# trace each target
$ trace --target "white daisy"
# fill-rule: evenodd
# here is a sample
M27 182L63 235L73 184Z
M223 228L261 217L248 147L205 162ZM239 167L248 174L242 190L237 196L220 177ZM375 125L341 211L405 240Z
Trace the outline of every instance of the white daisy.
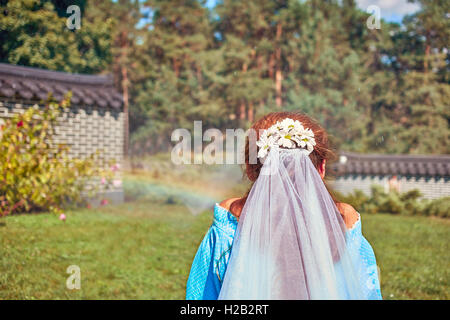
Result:
M260 138L257 142L257 146L260 148L258 154L258 158L265 158L270 150L280 147L292 149L295 148L303 148L308 150L310 154L313 150L316 144L313 131L309 128L305 128L300 121L287 118L285 118L262 132Z
M259 158L264 158L267 154L267 153L273 145L275 140L273 139L275 139L273 135L267 136L270 134L269 133L266 129L261 135L259 140L256 143L259 148L258 155Z
M273 126L268 129L264 131L264 132L267 137L273 137L275 138L279 133L278 129L274 126Z
M293 148L295 147L295 143L292 139L292 137L290 134L286 133L287 134L282 135L279 141L278 140L278 145L285 148Z
M261 147L258 152L258 158L264 158L266 157L268 152L269 152L270 148L269 146L263 146L265 147Z
M312 152L314 148L313 146L310 142L306 142L306 148L310 153Z
M305 129L301 122L299 121L295 121L294 124L294 129L297 134L301 133L301 132L305 131Z
M295 121L289 118L286 118L280 122L280 125L282 129L283 133L287 133L291 132L292 129L295 129Z

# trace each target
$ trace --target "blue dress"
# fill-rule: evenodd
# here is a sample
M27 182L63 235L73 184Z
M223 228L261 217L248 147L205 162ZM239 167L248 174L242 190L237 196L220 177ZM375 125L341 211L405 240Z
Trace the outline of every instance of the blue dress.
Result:
M216 204L214 208L214 219L212 224L200 245L193 262L187 284L186 295L186 300L216 300L219 295L232 247L234 235L239 221L228 211L224 208ZM361 217L352 228L346 232L347 249L356 251L355 257L359 260L354 262L359 282L367 292L367 296L371 299L376 300L381 299L381 294L375 256L372 248L361 232Z

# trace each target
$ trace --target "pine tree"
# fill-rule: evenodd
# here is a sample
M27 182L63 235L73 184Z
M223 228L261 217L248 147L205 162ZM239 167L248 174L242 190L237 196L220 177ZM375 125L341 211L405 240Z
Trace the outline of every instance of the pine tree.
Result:
M205 125L217 123L215 117L221 117L221 110L220 97L215 95L217 86L217 76L213 69L221 62L212 60L216 57L213 48L213 36L208 17L208 10L196 0L184 1L178 0L166 1L148 0L143 5L145 10L151 13L148 23L144 27L147 32L143 37L139 51L144 57L137 59L140 66L147 69L141 83L137 85L138 92L136 100L138 107L136 115L145 119L145 125L141 127L135 135L135 141L140 141L142 137L151 137L159 145L169 147L170 132L179 127L190 128L194 120L204 119Z
M447 142L450 135L449 125L450 111L448 104L450 93L450 87L446 79L448 72L448 58L444 38L448 32L448 23L445 17L447 2L433 1L422 1L420 11L413 15L405 17L402 26L391 25L389 29L390 39L383 40L382 52L384 60L378 59L378 67L369 66L375 73L367 76L367 81L373 92L371 105L372 113L376 118L373 124L370 137L367 142L369 149L376 152L425 154L434 153L448 153L450 149Z
M88 19L104 21L112 25L110 54L112 57L111 62L108 67L108 71L113 73L117 88L119 89L123 96L124 114L124 152L127 156L129 148L129 122L130 106L134 104L132 87L140 71L136 67L138 42L142 32L136 26L142 17L138 0L119 0L115 1L107 0L90 0L88 4L87 17Z
M297 3L291 5L286 13L285 20L290 21L290 25L286 29L286 48L284 49L286 62L285 69L290 71L289 76L286 81L286 108L290 110L299 110L318 120L334 137L335 145L354 150L363 147L354 140L364 138L366 119L364 115L364 111L359 104L362 84L358 68L360 62L356 53L349 47L348 42L342 42L335 33L342 28L340 16L334 13L338 5L334 3Z
M222 39L221 43L227 68L224 72L227 80L227 86L224 93L228 106L231 106L230 113L233 118L237 118L240 125L242 126L269 110L274 104L281 108L283 99L283 61L282 52L283 32L282 19L280 19L282 9L286 6L287 1L275 1L260 0L251 2L233 1L227 1L217 6L216 11L218 17L215 29Z
M449 124L450 120L450 109L448 105L450 98L450 85L448 81L449 62L447 48L447 40L450 36L450 22L446 15L450 9L449 1L438 1L420 0L421 10L417 13L404 20L405 30L401 38L407 42L416 44L414 48L398 53L399 59L404 65L402 66L400 100L405 107L405 123L404 128L401 132L402 141L404 141L404 149L398 151L413 153L450 153L450 147L448 143L450 136ZM409 44L402 41L403 48Z

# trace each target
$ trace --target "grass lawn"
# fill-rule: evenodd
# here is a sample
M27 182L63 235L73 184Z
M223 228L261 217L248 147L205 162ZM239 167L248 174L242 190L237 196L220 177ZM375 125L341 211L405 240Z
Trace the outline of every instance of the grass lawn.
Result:
M98 209L67 212L67 222L59 221L56 216L45 214L8 216L0 220L0 299L183 299L190 266L198 245L211 222L212 215L211 210L195 215L183 205L141 199L119 206L106 206ZM363 231L375 250L381 271L382 292L385 299L450 299L449 288L449 274L450 260L448 244L450 240L450 221L430 218L363 214ZM78 265L81 269L81 290L68 290L66 286L66 268L71 265Z

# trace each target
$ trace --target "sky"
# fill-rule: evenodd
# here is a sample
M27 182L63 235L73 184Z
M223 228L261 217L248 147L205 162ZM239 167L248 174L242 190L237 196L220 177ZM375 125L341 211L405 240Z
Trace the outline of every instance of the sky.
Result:
M405 15L414 13L419 9L419 5L415 3L410 3L406 0L356 0L358 7L363 10L366 11L369 6L374 5L378 6L380 9L381 18L387 21L400 23L402 19ZM210 8L214 7L216 0L207 0L206 6ZM369 12L372 13L373 11Z
M420 6L415 3L410 3L406 0L355 0L359 8L365 11L371 5L377 5L380 9L381 18L387 21L400 23L402 19L405 15L414 13L419 10Z

